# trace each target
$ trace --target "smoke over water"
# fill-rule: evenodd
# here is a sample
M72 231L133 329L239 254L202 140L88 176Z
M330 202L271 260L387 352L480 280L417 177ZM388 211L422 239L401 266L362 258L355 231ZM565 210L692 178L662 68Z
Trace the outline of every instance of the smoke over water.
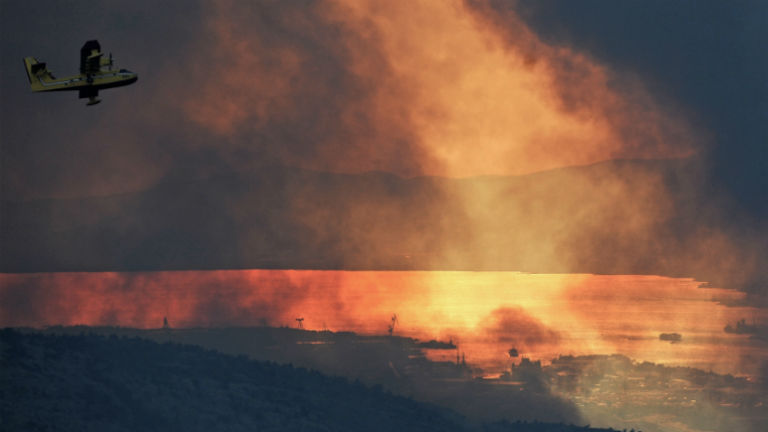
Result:
M745 295L729 290L701 288L701 283L688 279L675 279L652 276L542 275L507 272L368 272L247 270L239 271L196 271L141 273L94 273L0 274L0 326L101 325L160 328L166 316L173 327L220 326L296 326L295 318L304 318L304 328L318 330L353 331L366 334L385 334L392 313L398 314L397 335L429 339L453 340L473 363L493 371L508 368L508 351L513 347L526 356L548 360L560 354L620 353L641 360L692 366L726 372L755 373L756 364L735 364L733 356L722 356L723 345L737 353L747 349L744 338L722 332L725 325L747 315L765 320L764 311L747 307L726 307L720 302L731 302ZM681 333L682 343L672 344L659 340L659 333ZM754 358L761 358L760 353L750 352Z
M308 268L306 255L328 249L335 262L322 268L391 268L381 256L397 254L422 257L413 269L499 269L546 273L660 274L689 277L763 294L764 285L753 285L767 244L764 232L751 232L738 215L721 213L722 197L712 197L703 181L706 170L694 156L707 146L709 132L692 126L687 112L647 88L640 76L614 70L582 51L543 40L515 12L515 3L467 1L382 2L332 0L295 2L202 2L170 26L148 26L144 38L171 41L177 46L143 52L136 69L148 77L115 100L115 110L100 112L98 121L62 113L67 128L44 127L30 111L22 131L11 123L6 141L16 146L3 172L4 198L75 197L154 190L155 196L115 206L110 202L79 215L102 229L101 234L79 235L83 225L70 212L20 213L18 226L33 233L17 236L24 254L12 249L8 271L258 268L272 256L303 255L282 268ZM382 181L368 190L294 183L282 190L264 167L276 165L355 174L376 170L412 178ZM161 186L239 175L260 176L260 184L235 183L196 202L198 189L181 192ZM140 7L122 3L116 16L142 22L148 18ZM82 257L58 252L48 261L39 256L80 240ZM128 257L106 247L119 243L137 245ZM413 176L445 176L467 182L430 182ZM129 25L105 15L103 31ZM210 214L211 227L189 221L198 214ZM211 252L212 257L177 258L191 250ZM618 159L643 159L654 167L619 163ZM54 232L33 245L27 240L47 229ZM492 176L525 175L525 180L503 181ZM597 169L575 168L604 161ZM136 52L128 46L118 46L120 52Z
M215 80L200 78L200 91L181 100L187 119L218 143L213 153L233 169L247 172L266 162L334 172L357 173L373 170L408 176L447 176L519 175L619 159L678 159L692 156L709 145L707 131L692 128L684 112L669 101L658 101L637 76L615 72L584 53L543 42L511 9L484 2L441 1L389 2L335 0L326 2L253 4L222 2L207 4L206 30L211 36L187 62L192 72L223 77ZM498 269L513 261L515 270L538 272L650 273L693 277L731 286L746 286L757 271L754 254L762 236L740 233L740 240L723 228L718 210L698 211L704 227L683 222L695 204L680 208L679 199L702 190L700 159L689 159L685 169L646 169L628 164L604 165L599 172L574 170L550 173L546 183L531 182L515 189L501 183L480 181L416 203L422 214L442 213L446 206L459 209L460 217L434 223L447 226L438 239L405 238L404 253L419 253L430 243L441 245L420 268ZM340 262L347 263L393 242L388 231L371 229L371 215L405 210L375 203L382 199L372 190L368 205L332 217L355 222L329 228L329 210L293 189L287 217L297 219L315 235L311 238L343 251ZM248 204L240 203L227 210L237 215ZM708 208L715 209L719 201L708 196ZM715 248L723 252L715 257L706 251Z
M200 83L195 93L167 95L164 100L181 101L182 115L209 142L190 141L192 146L229 170L250 172L270 163L352 174L376 170L407 176L435 175L453 177L524 174L615 159L681 159L706 147L707 132L691 128L683 112L647 91L639 77L613 71L582 52L542 41L511 9L480 1L365 2L339 1L246 4L228 1L203 4L203 30L207 37L194 41L194 52L180 59L190 81ZM662 273L743 284L755 271L750 254L717 227L681 234L666 223L680 215L674 199L700 188L701 171L694 162L673 196L663 173L619 164L592 176L573 171L551 176L553 182L569 185L555 196L543 194L548 185L511 189L486 183L451 192L449 196L427 197L418 204L422 213L440 213L447 202L465 216L449 221L439 240L408 238L404 253L417 253L427 242L443 245L439 254L429 250L432 267L498 268L513 260L517 270L548 272ZM328 229L328 211L293 189L286 217L298 219L315 235L306 241L322 241L335 250L354 244L340 262L391 243L388 232L371 231L366 222L372 214L402 211L396 207L374 204L381 198L371 193L371 205L332 216L357 222ZM248 203L233 203L223 211L233 215L248 214ZM701 250L716 248L725 252L716 258ZM641 249L642 259L625 251Z
M189 70L223 78L207 80L183 105L190 119L224 139L224 145L246 151L246 145L288 164L347 172L379 170L408 175L469 176L487 174L524 174L563 166L582 165L615 158L675 158L691 155L701 137L685 124L684 118L656 102L637 79L620 77L588 57L569 49L545 44L511 11L502 16L480 3L474 5L459 1L381 2L335 0L326 2L246 5L236 2L209 3L206 28L212 37L194 56L205 64L192 64ZM302 129L282 127L301 123Z

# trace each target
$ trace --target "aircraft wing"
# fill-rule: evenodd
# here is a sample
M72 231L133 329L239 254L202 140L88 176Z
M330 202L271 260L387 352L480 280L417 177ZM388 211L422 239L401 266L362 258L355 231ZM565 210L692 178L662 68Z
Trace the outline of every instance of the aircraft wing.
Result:
M80 73L87 75L98 73L100 70L101 59L102 55L99 42L96 40L89 40L82 46L80 56Z

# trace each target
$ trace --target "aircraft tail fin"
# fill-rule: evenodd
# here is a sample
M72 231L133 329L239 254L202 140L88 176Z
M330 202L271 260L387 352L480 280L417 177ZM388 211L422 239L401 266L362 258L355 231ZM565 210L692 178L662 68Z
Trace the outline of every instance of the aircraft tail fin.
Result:
M28 77L32 90L36 91L44 89L41 83L41 78L48 76L51 73L47 70L46 63L42 63L33 57L25 57L24 61Z

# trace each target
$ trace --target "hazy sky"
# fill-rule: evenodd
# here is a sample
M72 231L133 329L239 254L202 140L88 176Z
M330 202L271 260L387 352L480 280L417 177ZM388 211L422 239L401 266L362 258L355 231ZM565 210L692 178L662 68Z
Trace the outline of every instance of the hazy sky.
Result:
M646 1L614 2L590 0L577 2L559 1L524 1L520 9L527 22L547 40L584 50L617 70L641 76L644 83L665 101L680 104L694 114L697 127L708 130L713 136L712 146L706 150L713 166L712 182L723 186L747 206L765 213L768 202L765 195L768 178L766 174L768 130L768 58L761 53L768 36L768 4L761 1L718 2L714 1Z
M8 214L29 223L44 239L37 244L24 234L16 240L8 268L33 270L38 251L54 251L53 265L40 264L37 269L140 269L199 268L198 262L232 267L253 266L262 255L303 256L326 250L331 262L348 263L352 256L365 266L387 255L440 254L424 262L483 269L505 260L514 270L569 272L654 272L747 284L765 278L759 262L766 252L766 143L768 139L768 61L764 53L768 7L765 2L472 1L167 1L163 2L1 1L0 123L2 200L17 202L46 198L78 198L111 195L229 175L259 175L260 182L216 184L193 206L177 188L158 189L138 206L116 210L105 201L91 208L76 203L71 213L5 205ZM333 190L335 178L307 188L276 187L266 166L283 166L351 174L380 171L401 176L514 176L620 159L684 161L684 169L674 165L639 168L629 165L550 176L545 184L531 179L514 188L467 182L448 187L377 178L366 197ZM30 91L21 58L35 55L60 77L76 71L83 42L96 38L119 66L139 73L137 84L102 92L100 105L88 108L74 93L34 94ZM405 239L401 246L391 238L393 225ZM98 226L86 237L77 229ZM24 231L6 227L6 236ZM85 264L76 257L97 257ZM266 218L264 202L274 214Z
M699 152L713 164L711 180L752 209L765 211L765 170L768 61L763 54L768 6L763 2L478 1L437 3L313 1L271 2L118 2L42 1L2 1L2 197L12 199L56 195L74 196L144 188L167 176L191 176L236 165L245 169L266 161L340 171L384 170L406 175L516 174L619 157L677 157ZM20 59L29 54L43 60L60 76L76 71L80 45L91 37L99 39L104 49L114 53L117 64L140 74L137 86L104 92L104 105L86 109L74 94L31 94Z

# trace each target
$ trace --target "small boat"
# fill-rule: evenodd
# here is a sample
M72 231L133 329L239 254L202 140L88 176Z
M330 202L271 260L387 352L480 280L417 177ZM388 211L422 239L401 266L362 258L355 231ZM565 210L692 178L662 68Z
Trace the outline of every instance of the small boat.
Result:
M678 333L662 333L659 335L659 339L663 341L669 341L673 343L676 342L680 342L682 338L682 335Z

